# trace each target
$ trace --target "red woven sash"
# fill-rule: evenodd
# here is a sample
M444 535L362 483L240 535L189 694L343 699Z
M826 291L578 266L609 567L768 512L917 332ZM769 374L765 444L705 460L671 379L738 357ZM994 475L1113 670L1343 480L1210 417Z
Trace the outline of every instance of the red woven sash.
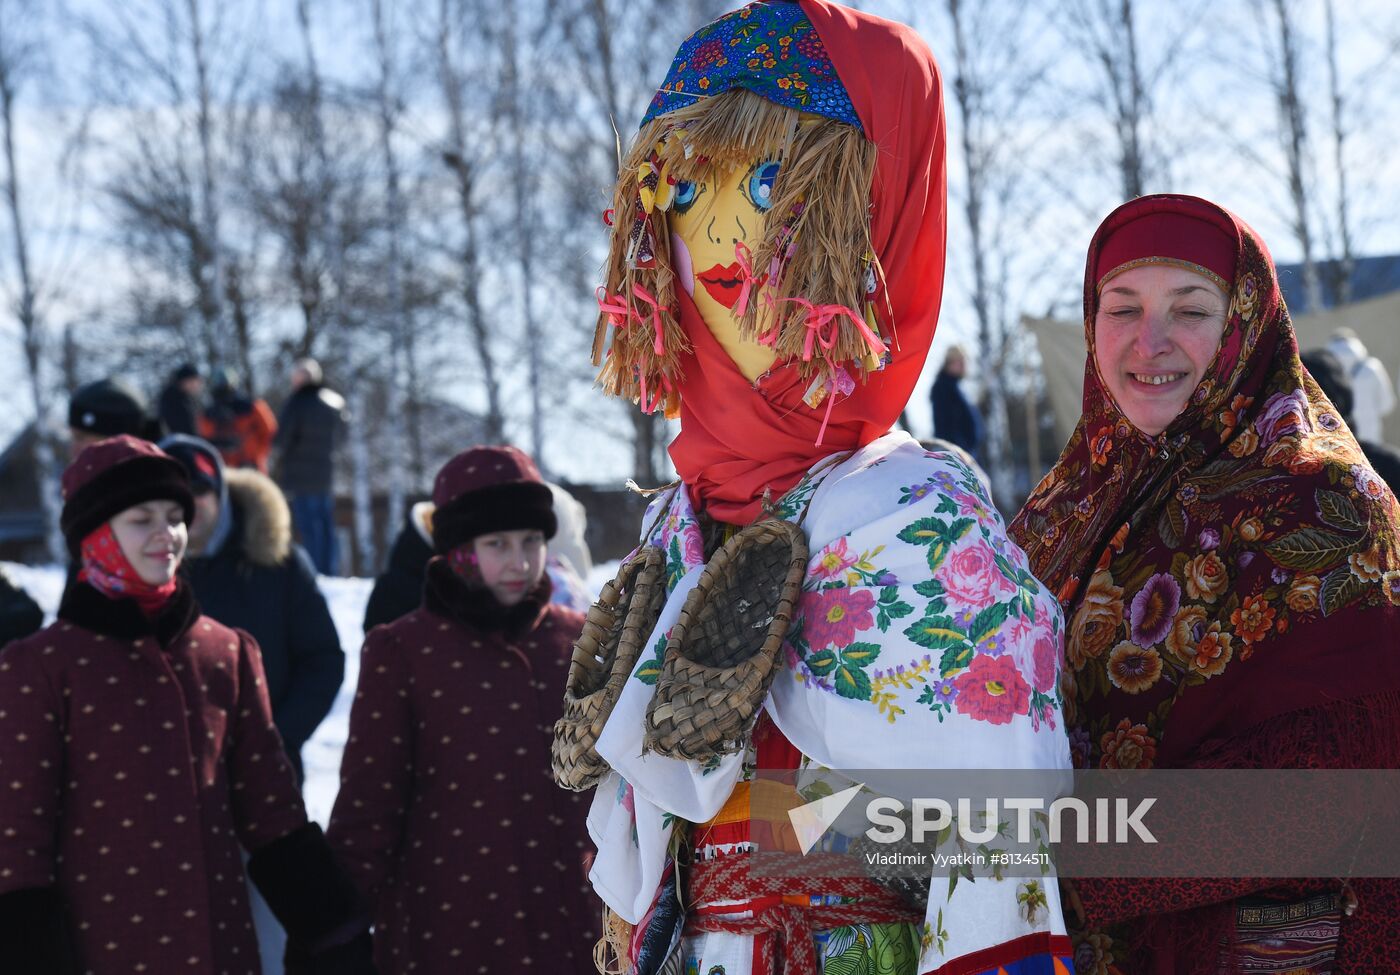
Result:
M819 975L814 932L863 923L920 923L923 919L897 895L869 878L840 876L851 868L849 858L816 854L801 859L802 876L754 876L747 856L726 856L691 866L688 879L689 904L699 907L726 901L746 901L790 895L835 895L858 899L859 903L805 906L776 902L755 906L752 917L732 918L717 914L691 913L686 926L686 935L713 932L771 936L761 939L766 971L788 975ZM822 868L828 861L833 866L829 871Z

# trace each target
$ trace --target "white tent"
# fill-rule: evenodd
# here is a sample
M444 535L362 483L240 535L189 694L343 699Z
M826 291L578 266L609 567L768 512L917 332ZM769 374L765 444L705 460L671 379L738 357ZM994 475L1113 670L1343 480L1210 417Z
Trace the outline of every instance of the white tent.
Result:
M1381 360L1394 383L1400 371L1400 291L1297 318L1294 323L1300 349L1307 350L1323 346L1336 329L1349 326L1372 354ZM1082 322L1024 317L1022 322L1035 336L1042 361L1049 402L1054 414L1056 433L1061 443L1068 440L1081 413L1083 379L1086 353ZM1384 442L1400 448L1400 408L1383 419Z

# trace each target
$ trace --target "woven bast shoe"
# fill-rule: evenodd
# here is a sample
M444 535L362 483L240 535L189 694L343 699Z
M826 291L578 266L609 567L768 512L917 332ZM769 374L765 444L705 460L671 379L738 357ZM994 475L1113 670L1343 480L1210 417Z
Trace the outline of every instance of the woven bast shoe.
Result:
M798 605L809 552L801 527L785 521L771 520L752 525L735 534L708 562L669 634L656 691L647 711L643 748L674 758L703 761L741 750L776 672L782 643Z
M597 601L589 608L580 637L575 644L566 683L563 716L556 722L551 752L553 775L560 787L583 792L596 784L608 770L607 762L596 752L596 742L659 616L666 599L664 553L656 546L645 546L622 564L615 578L604 585Z

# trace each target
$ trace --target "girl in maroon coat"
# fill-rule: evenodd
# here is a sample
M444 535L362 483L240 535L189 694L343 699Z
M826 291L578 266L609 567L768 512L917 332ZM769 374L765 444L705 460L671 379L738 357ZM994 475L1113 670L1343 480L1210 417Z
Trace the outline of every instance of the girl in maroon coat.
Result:
M148 442L122 436L85 447L63 476L62 528L80 572L65 592L56 623L0 653L0 969L31 975L185 973L192 975L259 975L258 950L248 911L240 846L251 853L249 871L284 925L309 947L310 972L373 973L354 888L339 870L317 826L308 823L294 777L271 718L260 656L250 637L203 616L178 571L194 503L183 467Z
M552 786L549 751L572 644L582 629L583 615L549 603L550 581L544 572L545 542L557 530L551 494L529 457L513 447L472 448L452 459L435 479L433 535L438 556L429 563L420 609L370 632L361 655L360 676L329 834L332 845L375 905L375 957L381 972L444 975L531 971L590 973L597 914L588 903L582 866L586 809L576 796Z

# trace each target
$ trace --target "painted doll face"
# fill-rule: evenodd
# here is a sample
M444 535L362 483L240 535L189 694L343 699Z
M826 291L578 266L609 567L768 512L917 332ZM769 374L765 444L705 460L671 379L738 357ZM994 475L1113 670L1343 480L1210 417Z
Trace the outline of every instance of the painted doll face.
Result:
M1182 411L1213 360L1223 335L1227 308L1227 296L1212 280L1186 269L1167 265L1147 265L1126 271L1106 282L1095 318L1095 342L1098 371L1118 407L1139 430L1155 437Z
M674 269L681 286L690 294L708 328L742 373L751 382L765 374L776 358L770 348L740 336L736 308L743 284L742 269L736 254L736 245L743 242L752 254L762 239L766 215L771 206L779 165L775 162L760 162L747 166L736 166L717 183L678 183L668 216ZM759 300L757 284L749 293L750 303Z

